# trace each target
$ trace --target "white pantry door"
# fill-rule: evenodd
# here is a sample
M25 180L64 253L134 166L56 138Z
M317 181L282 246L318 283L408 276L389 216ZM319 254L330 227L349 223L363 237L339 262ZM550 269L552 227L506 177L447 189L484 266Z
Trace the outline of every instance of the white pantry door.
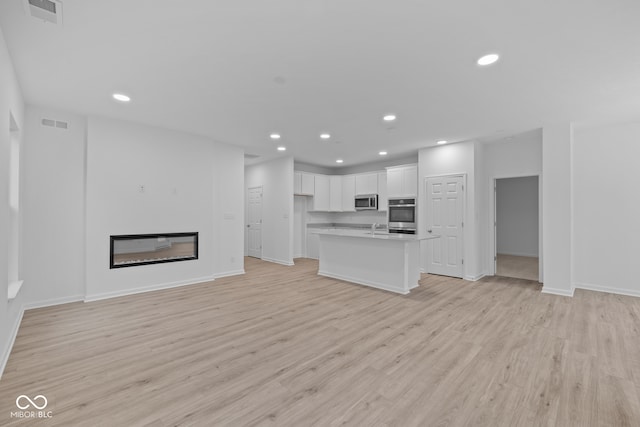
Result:
M248 196L249 200L248 207L248 222L247 226L248 230L248 255L253 257L262 258L262 252L262 187L256 187L254 188L250 188Z
M463 225L464 178L460 176L451 176L449 177L440 177L426 178L426 197L427 201L426 212L426 223L427 231L441 237L436 239L428 240L427 249L427 273L463 278L463 262L462 241Z

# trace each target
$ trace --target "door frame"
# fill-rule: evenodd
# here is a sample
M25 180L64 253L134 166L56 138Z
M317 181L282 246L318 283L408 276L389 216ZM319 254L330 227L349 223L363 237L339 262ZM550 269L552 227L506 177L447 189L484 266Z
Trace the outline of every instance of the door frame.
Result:
M249 205L250 191L256 189L261 189L261 195L263 195L263 185L257 186L249 187L246 189L245 200L245 207L246 205L245 211L246 215L245 220L245 256L249 256ZM262 228L261 231L261 240L260 259L262 259ZM261 210L261 218L263 212ZM264 201L264 198L261 199ZM262 206L262 201L261 206Z
M464 224L468 224L467 211L467 196L468 192L467 173L460 173L425 175L423 178L423 191L422 189L424 203L422 204L424 208L422 213L418 212L420 220L420 224L418 226L418 233L420 233L420 228L424 227L425 232L427 219L426 213L428 194L427 180L433 178L439 178L458 177L462 178L463 185L462 210L462 215ZM467 259L465 248L465 234L468 227L462 227L461 239L462 257L463 260ZM423 272L428 273L428 264L426 254L421 254L421 257L424 262ZM462 279L468 280L467 277L467 264L463 263L462 266ZM428 244L427 240L424 244Z
M488 275L496 276L497 252L496 207L496 181L499 179L534 177L538 177L538 241L539 273L538 282L543 284L543 220L542 211L543 207L542 188L542 175L539 171L538 173L525 173L519 174L497 175L492 176L489 180L489 201L488 205L489 211L488 219L489 223L488 230L488 242L489 246L487 262L488 270Z

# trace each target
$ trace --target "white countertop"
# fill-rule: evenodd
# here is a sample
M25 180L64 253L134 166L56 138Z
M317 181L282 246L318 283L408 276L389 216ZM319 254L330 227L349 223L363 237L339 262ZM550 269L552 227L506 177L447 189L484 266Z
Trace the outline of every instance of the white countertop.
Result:
M331 229L327 230L314 230L314 233L321 235L325 235L360 238L374 239L389 240L412 241L432 239L440 237L439 235L427 234L407 234L387 233L389 232L379 230L373 235L370 230L337 229Z

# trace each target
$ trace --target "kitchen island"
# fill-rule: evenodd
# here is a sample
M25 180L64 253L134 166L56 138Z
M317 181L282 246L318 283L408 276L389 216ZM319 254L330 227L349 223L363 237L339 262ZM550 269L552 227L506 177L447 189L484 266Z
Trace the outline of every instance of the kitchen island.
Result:
M396 234L384 232L373 233L367 230L329 230L318 232L319 238L319 275L338 279L402 294L408 294L410 290L418 286L418 282L420 278L420 240L439 238L439 236L430 234L424 235Z

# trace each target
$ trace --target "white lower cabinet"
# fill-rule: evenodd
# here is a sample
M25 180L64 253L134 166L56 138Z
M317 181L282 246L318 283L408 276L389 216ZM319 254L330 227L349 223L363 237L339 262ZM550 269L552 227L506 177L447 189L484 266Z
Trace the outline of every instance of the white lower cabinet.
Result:
M318 231L322 231L319 229L311 229L307 231L307 243L306 254L307 258L319 259L319 238Z

